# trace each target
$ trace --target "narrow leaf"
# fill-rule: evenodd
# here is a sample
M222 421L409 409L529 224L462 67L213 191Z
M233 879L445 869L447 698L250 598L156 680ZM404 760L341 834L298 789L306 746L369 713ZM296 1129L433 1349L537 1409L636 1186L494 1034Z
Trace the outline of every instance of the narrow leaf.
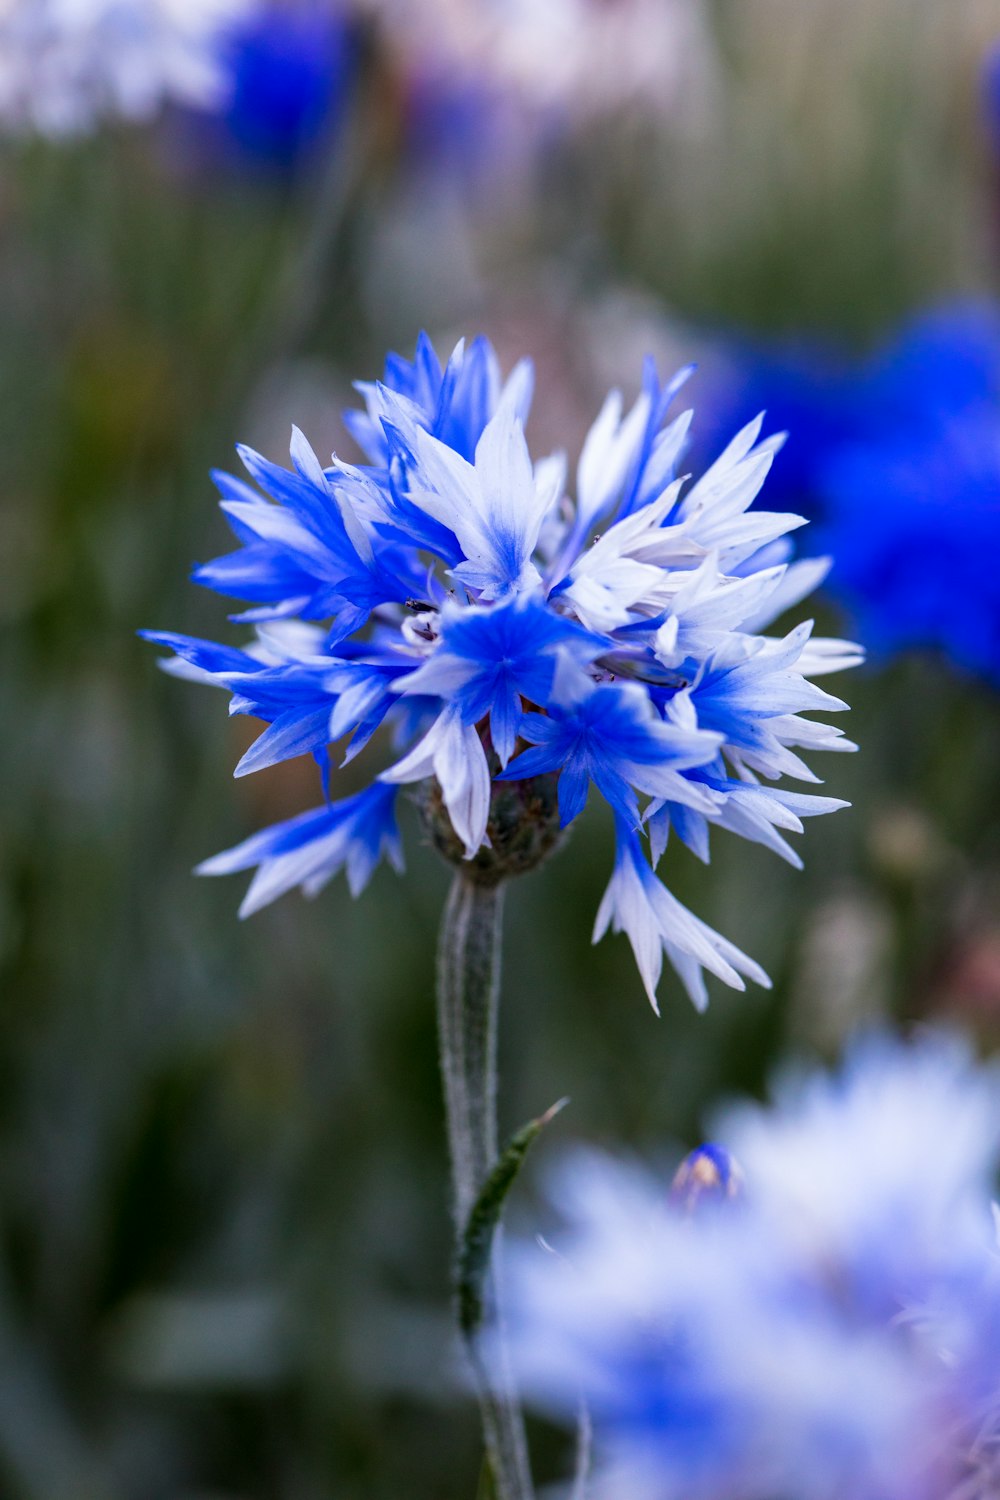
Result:
M472 1338L483 1321L484 1288L489 1269L494 1237L506 1198L533 1142L545 1127L569 1101L563 1098L543 1114L522 1127L509 1141L486 1180L470 1213L462 1239L458 1262L457 1285L460 1327L466 1338Z
M476 1500L497 1500L497 1494L495 1480L491 1463L487 1454L483 1460L477 1490Z

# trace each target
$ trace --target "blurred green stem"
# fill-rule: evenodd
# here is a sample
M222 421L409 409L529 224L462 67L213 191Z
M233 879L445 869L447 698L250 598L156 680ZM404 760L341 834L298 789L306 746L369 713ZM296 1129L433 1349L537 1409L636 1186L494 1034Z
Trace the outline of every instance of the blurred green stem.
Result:
M445 1098L457 1257L471 1210L498 1156L496 1043L502 931L503 885L479 885L460 870L453 879L442 922L438 954L437 986L440 1057ZM497 1500L530 1500L533 1493L523 1421L500 1339L495 1336L488 1370L474 1339L467 1344L476 1379L486 1447L494 1477ZM498 1330L495 1283L490 1281L494 1335Z

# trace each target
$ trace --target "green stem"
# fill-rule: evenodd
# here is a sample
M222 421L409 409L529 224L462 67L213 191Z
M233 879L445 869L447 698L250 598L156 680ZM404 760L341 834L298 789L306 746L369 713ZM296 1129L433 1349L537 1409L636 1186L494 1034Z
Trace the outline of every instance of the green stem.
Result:
M455 875L443 917L438 954L437 986L440 1057L445 1100L457 1258L472 1208L498 1156L496 1047L503 901L503 884L483 885L460 872ZM494 1477L497 1500L532 1500L532 1486L524 1427L499 1334L495 1284L491 1276L487 1292L493 1309L493 1369L487 1369L475 1340L469 1342L469 1354L477 1386L486 1447Z

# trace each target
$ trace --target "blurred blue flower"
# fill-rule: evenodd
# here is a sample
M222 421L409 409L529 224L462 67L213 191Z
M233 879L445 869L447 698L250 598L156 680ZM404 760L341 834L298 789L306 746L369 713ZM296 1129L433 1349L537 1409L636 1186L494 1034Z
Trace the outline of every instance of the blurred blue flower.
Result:
M294 168L301 160L329 140L342 112L356 57L352 24L338 0L306 0L292 5L271 2L256 9L229 34L225 57L231 81L230 93L222 119L228 138L239 154L262 166L282 170Z
M871 356L861 371L861 397L869 404L868 433L875 436L887 425L915 433L924 422L942 421L947 424L959 413L993 407L1000 387L1000 307L986 301L959 301L923 311L908 321Z
M562 1224L541 1241L512 1245L507 1270L507 1313L519 1375L532 1402L561 1420L572 1421L583 1398L593 1419L597 1461L593 1493L600 1500L771 1500L778 1494L817 1500L986 1500L994 1494L1000 1454L1000 1346L996 1342L1000 1263L989 1209L1000 1144L999 1080L954 1039L928 1036L910 1047L880 1037L855 1047L840 1077L785 1080L775 1108L744 1107L718 1123L728 1149L706 1148L682 1166L680 1194L635 1166L580 1151L554 1172L550 1194ZM747 1187L735 1205L726 1191L689 1198L685 1188L700 1175L731 1173L731 1153L741 1165Z
M927 312L914 319L867 360L854 366L817 343L808 352L736 352L734 388L720 402L725 413L763 404L778 423L792 427L791 441L774 468L784 501L819 520L811 545L837 556L828 591L849 612L853 627L873 652L886 656L917 648L937 650L958 667L1000 682L1000 586L989 558L1000 542L1000 310L988 304L962 303Z
M866 399L883 421L828 453L816 468L823 520L816 541L838 556L832 585L872 651L885 656L912 649L934 649L962 669L1000 683L1000 579L989 559L1000 544L1000 310L964 307L919 320L868 368Z
M846 707L808 679L857 661L857 649L840 641L813 641L809 624L778 640L759 634L771 617L814 586L815 566L772 561L768 549L801 519L750 508L770 468L776 442L759 440L760 420L747 425L694 485L674 476L691 413L669 420L668 409L687 372L663 387L649 365L641 393L627 415L618 392L609 397L583 445L571 501L562 454L531 462L523 432L532 394L532 367L525 360L503 381L493 348L483 339L458 347L444 366L424 335L411 362L391 355L382 382L360 384L366 410L348 414L348 426L370 462L323 466L296 429L288 471L241 447L242 461L264 494L228 475L215 476L239 549L196 570L197 581L252 603L237 619L258 624L258 639L245 652L163 632L148 637L173 651L170 670L228 690L233 713L255 715L268 725L237 767L238 775L308 752L318 760L329 796L329 748L343 739L350 760L384 724L393 733L398 759L384 754L375 791L273 829L201 868L211 874L260 864L246 911L298 883L309 893L346 863L354 889L397 844L386 830L387 788L433 779L466 860L489 848L494 783L556 778L563 825L579 816L592 783L615 811L619 855L597 925L627 932L653 1004L664 952L697 1005L706 1003L703 968L741 989L744 975L767 984L761 968L683 907L658 880L642 844L648 819L654 863L662 855L671 822L707 859L708 827L716 824L790 854L775 829L801 829L800 817L845 805L832 799L791 795L768 785L784 776L814 780L796 749L853 749L834 728L801 715Z
M1000 542L1000 412L986 416L966 413L913 441L850 446L831 456L822 478L830 502L820 541L837 555L838 565L832 581L837 598L846 608L872 652L882 658L915 648L938 651L957 667L1000 684L1000 578L993 560Z
M709 409L707 429L701 436L716 441L722 434L765 410L770 424L789 435L769 480L769 493L774 503L813 517L816 509L816 466L822 456L855 434L864 409L854 383L857 372L846 352L832 339L803 335L793 338L766 340L734 335L724 340L721 368L708 367L706 403Z
M713 1142L705 1142L686 1156L676 1171L671 1185L670 1202L688 1213L705 1212L701 1205L739 1198L743 1190L743 1178L742 1169L725 1147Z
M414 60L402 79L401 124L406 161L410 172L438 174L468 191L494 186L499 179L525 172L545 141L544 131L536 124L530 123L488 75L457 71L439 51Z

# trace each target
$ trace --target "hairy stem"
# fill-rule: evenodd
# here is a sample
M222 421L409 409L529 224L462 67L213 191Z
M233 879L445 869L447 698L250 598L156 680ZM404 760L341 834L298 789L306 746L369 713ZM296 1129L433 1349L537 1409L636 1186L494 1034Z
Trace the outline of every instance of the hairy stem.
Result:
M455 875L442 920L437 969L438 1020L441 1067L445 1099L457 1257L472 1209L498 1155L496 1046L503 898L503 885L480 885L460 871ZM494 1477L497 1500L531 1500L532 1488L523 1422L503 1353L494 1353L493 1368L488 1370L474 1341L468 1349L477 1385L486 1447ZM496 1331L498 1320L494 1283L490 1277L489 1291Z

